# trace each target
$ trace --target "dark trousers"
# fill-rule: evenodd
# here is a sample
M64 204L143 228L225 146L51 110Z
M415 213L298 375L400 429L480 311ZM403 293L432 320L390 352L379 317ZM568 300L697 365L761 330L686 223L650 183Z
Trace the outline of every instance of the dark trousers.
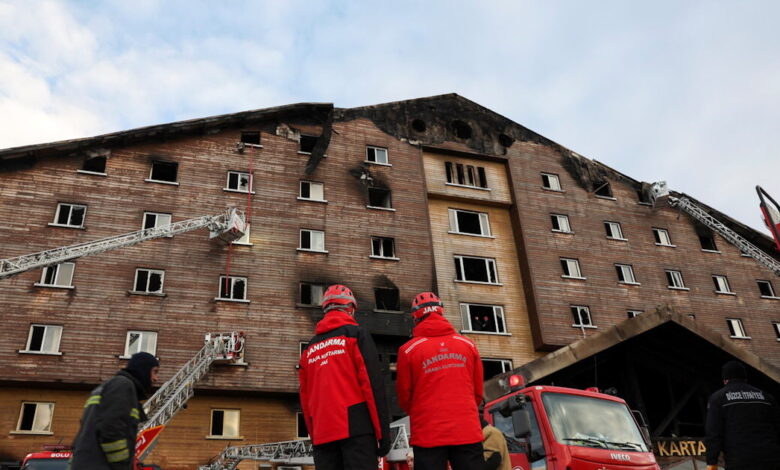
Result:
M766 462L768 463L749 465L730 465L726 467L726 470L780 470L780 463L774 462Z
M377 446L377 441L374 434L352 437L320 445L313 446L313 456L316 470L377 470L378 464L378 458L376 454Z
M484 466L483 448L481 442L476 443L452 446L444 446L429 448L414 446L414 470L446 470L448 461L450 463L452 470L481 470Z

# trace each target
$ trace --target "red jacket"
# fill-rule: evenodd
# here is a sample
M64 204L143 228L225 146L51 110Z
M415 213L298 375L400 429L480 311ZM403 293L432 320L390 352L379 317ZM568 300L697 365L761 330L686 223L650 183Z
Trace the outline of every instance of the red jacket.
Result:
M317 324L316 333L302 354L299 363L300 402L308 430L314 445L318 445L359 435L374 434L378 441L389 440L389 414L377 352L371 336L347 313L333 309Z
M482 441L482 430L477 407L482 400L483 390L483 369L478 350L472 341L457 334L451 324L439 314L432 314L413 329L413 338L400 348L398 354L396 387L400 406L409 414L411 423L411 443L423 448L476 443Z

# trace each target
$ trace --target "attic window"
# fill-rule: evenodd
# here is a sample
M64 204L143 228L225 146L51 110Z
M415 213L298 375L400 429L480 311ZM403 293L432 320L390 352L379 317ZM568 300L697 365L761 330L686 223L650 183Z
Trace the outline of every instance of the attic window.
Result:
M177 180L178 163L174 162L158 161L153 161L150 176L150 181L163 182L170 182L175 183Z
M505 134L501 133L498 137L499 142L503 147L508 148L512 146L514 142L513 138Z
M376 310L395 311L400 311L400 301L399 290L396 288L375 288L374 290L375 294Z
M100 157L96 157L90 158L85 160L81 169L84 172L103 174L105 174L106 168L106 164L107 158L104 156Z
M610 183L605 181L595 182L595 188L594 195L602 197L612 198L613 196L611 189Z
M369 204L367 206L377 208L384 208L388 209L392 208L391 191L388 189L373 187L369 187L368 190Z
M261 142L260 139L260 131L241 131L241 142L245 144L255 145L259 146Z
M699 238L701 245L702 250L707 251L711 251L716 252L718 250L713 234L708 234L704 235L699 235Z
M303 153L311 153L316 145L319 136L305 135L302 134L300 137L300 144L299 151Z
M472 134L472 130L470 126L466 122L459 120L454 120L451 124L456 137L463 139L467 139L471 138Z
M649 193L640 189L637 192L638 200L640 204L652 204L652 202L649 196Z
M425 122L423 120L419 119L414 119L411 124L413 130L419 133L423 133L427 130L427 126Z

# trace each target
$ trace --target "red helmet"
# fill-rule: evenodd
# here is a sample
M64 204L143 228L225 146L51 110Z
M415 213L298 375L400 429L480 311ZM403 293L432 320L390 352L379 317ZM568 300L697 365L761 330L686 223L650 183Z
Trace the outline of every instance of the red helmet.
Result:
M438 296L431 292L425 292L417 295L412 301L411 314L416 324L429 316L432 312L443 316L444 311L442 303Z
M355 309L357 304L352 292L347 286L336 284L328 287L324 293L322 299L321 304L324 312L327 312L333 309L351 306Z

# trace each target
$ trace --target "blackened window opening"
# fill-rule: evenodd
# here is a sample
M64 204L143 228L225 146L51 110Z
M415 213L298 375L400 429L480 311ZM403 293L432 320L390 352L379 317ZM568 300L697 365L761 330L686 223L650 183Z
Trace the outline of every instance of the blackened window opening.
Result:
M174 162L169 162L155 161L152 165L151 179L156 181L177 182L177 177L178 163Z
M241 134L241 142L247 144L260 145L261 140L260 139L260 131L242 131Z
M42 349L43 342L45 330L46 328L42 326L32 326L32 333L28 350L32 351L41 351Z
M767 297L774 297L774 292L772 286L772 284L768 281L757 281L759 289L761 295Z
M703 250L714 251L718 251L714 237L711 233L708 235L699 235L699 239Z
M471 329L474 331L499 332L504 332L501 324L501 328L496 324L494 310L495 309L491 306L470 305L469 310L471 322Z
M369 206L375 207L390 208L392 207L391 198L391 191L388 189L372 187L368 187Z
M597 182L595 184L596 189L595 192L596 195L606 197L613 197L611 189L610 183L605 181Z
M458 230L461 233L467 233L471 234L482 235L482 230L480 222L480 217L478 213L461 211L456 211L457 216Z
M34 422L35 415L37 404L31 403L26 403L23 405L22 418L19 426L19 430L28 431L32 431Z
M491 282L490 276L488 270L487 264L484 259L478 258L462 258L465 280L480 282Z
M104 157L98 157L90 158L84 161L82 168L82 170L91 172L100 173L105 173L106 168L106 164L107 158L103 156Z
M310 153L312 152L318 140L318 136L304 135L300 135L300 152Z
M400 311L400 299L399 290L395 288L374 288L375 294L376 308L377 310Z
M212 419L211 436L219 436L223 435L224 427L224 411L220 410L212 410Z
M504 372L504 365L502 361L492 360L483 360L483 376L485 381L498 375Z

